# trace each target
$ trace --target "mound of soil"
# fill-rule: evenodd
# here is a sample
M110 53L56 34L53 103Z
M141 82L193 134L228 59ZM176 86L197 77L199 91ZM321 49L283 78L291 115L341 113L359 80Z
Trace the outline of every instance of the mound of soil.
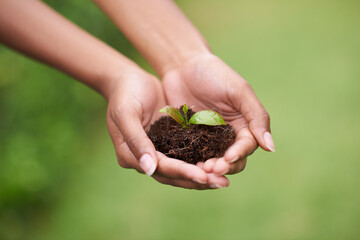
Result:
M208 159L216 157L222 157L229 146L235 142L235 133L233 128L229 124L225 125L212 126L202 125L195 125L191 124L189 128L185 129L169 116L163 116L153 124L150 126L150 130L147 134L153 143L157 151L164 153L167 157L175 158L193 164L206 161ZM188 114L188 120L195 113L192 109L189 109ZM184 116L181 105L179 109L182 115Z

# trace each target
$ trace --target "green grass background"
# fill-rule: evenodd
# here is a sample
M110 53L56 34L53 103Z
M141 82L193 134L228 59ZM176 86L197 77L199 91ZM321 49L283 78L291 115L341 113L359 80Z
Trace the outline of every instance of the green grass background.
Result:
M112 144L107 133L105 119L106 102L93 91L63 74L0 46L0 240L31 239L75 239L79 240L114 239L359 239L360 227L360 7L359 1L344 0L302 1L267 0L245 1L188 0L178 2L183 10L205 36L214 52L250 82L272 117L272 130L277 152L269 153L259 150L250 158L245 172L230 177L230 188L213 191L199 191L179 189L159 184L153 180L132 170L126 170L118 167ZM84 0L74 1L47 0L47 3L79 25L125 54L151 72L149 66L103 14L90 2Z

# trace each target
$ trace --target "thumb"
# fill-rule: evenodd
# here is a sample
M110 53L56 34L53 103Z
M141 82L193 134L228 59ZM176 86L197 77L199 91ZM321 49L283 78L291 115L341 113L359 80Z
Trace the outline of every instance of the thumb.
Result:
M156 170L158 164L158 160L155 148L153 144L145 132L143 127L141 123L141 117L134 111L123 110L120 114L116 114L114 121L119 129L123 136L124 140L135 157L143 171L150 177Z
M270 124L270 119L269 115L259 100L256 96L253 90L250 86L247 86L245 91L241 91L244 93L236 100L238 101L236 105L238 109L248 122L250 131L254 136L258 143L260 147L267 151L275 152L275 148L273 140L271 135Z

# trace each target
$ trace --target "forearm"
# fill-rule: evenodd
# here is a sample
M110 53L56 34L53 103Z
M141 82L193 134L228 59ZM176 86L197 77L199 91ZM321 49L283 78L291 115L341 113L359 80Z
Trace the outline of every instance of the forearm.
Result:
M161 76L170 69L175 68L187 59L198 54L209 52L208 46L201 35L176 5L173 1L169 0L93 0L115 23L119 28L150 63Z
M106 97L111 87L109 74L116 72L126 71L137 66L116 51L102 42L81 29L54 11L42 2L37 0L0 0L0 41L9 46L17 50L52 66L78 79L98 91Z

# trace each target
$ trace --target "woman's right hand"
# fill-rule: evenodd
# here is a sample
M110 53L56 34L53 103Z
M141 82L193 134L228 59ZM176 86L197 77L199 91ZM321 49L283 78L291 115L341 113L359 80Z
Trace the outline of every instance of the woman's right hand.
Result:
M130 73L122 74L112 78L110 82L107 99L108 99L107 122L109 132L114 145L119 165L125 168L131 168L151 176L160 183L186 188L195 189L205 189L225 187L229 185L229 180L225 177L207 173L198 166L186 163L179 160L169 158L157 151L146 133L152 123L160 117L159 109L167 105L160 82L153 76L139 69Z

